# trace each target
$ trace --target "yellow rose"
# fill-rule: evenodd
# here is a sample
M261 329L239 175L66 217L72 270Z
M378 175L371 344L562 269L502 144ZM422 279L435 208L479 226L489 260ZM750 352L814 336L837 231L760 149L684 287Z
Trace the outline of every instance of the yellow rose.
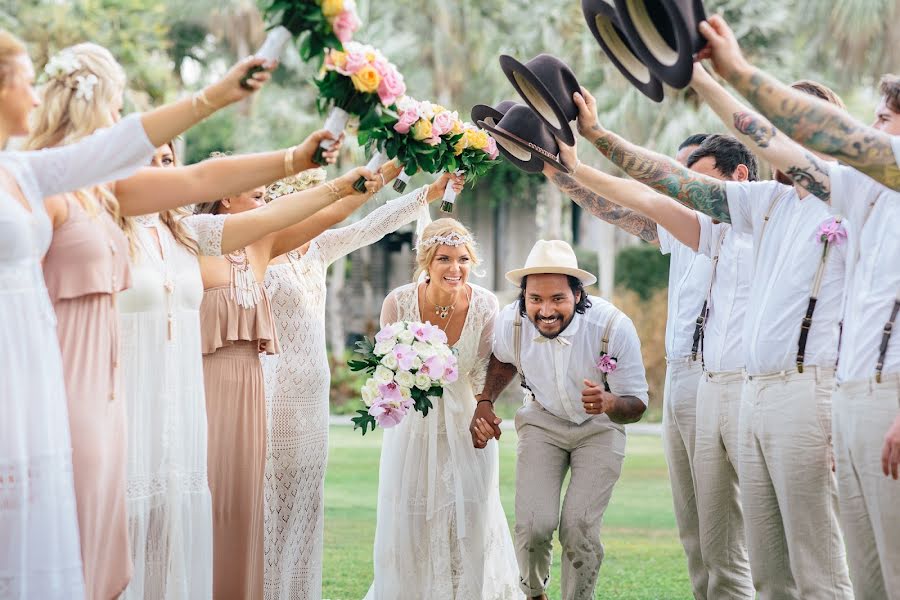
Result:
M366 60L370 63L374 63L377 57L375 53L373 51L369 51L365 53Z
M327 18L332 18L344 11L344 0L322 0L321 4L323 15Z
M359 92L368 93L373 93L377 91L381 81L381 77L373 66L367 65L362 68L350 77L354 86Z
M412 133L415 140L421 141L432 137L433 130L431 121L427 119L419 119L411 128Z
M456 135L463 133L463 125L461 120L455 120L452 127L450 131L451 134Z
M439 114L440 113L445 112L448 110L446 108L440 105L432 104L432 109L435 115Z
M345 52L334 50L330 50L328 55L330 63L337 69L342 69L346 65L347 59L347 55Z
M476 129L467 129L464 137L467 141L468 146L481 150L484 150L488 144L488 136L486 132Z
M460 155L468 146L468 141L465 135L454 145L454 151L455 155Z

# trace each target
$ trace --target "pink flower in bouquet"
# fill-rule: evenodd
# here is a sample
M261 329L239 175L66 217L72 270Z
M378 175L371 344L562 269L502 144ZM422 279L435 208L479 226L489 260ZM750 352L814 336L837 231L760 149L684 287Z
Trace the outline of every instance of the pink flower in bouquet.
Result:
M336 37L343 43L349 42L352 38L353 33L360 27L361 23L355 11L356 10L345 10L336 17L331 24Z
M458 376L458 367L455 361L448 361L443 374L443 379L449 383L457 382Z
M439 379L443 374L446 367L446 362L440 357L435 355L428 358L423 362L423 366L419 369L418 373L424 374L435 379Z
M609 374L615 371L617 367L617 358L605 353L601 355L596 367L603 373Z
M485 150L491 160L495 160L498 156L499 153L496 141L493 137L489 137L486 149Z
M375 335L375 341L379 343L391 340L396 337L396 336L403 328L402 324L394 323L385 326Z
M406 401L398 404L381 399L377 399L369 409L369 413L375 420L378 425L383 428L390 428L399 424L406 415L412 402Z
M403 403L404 399L401 393L399 385L393 381L386 384L382 384L378 385L378 389L379 395L378 399L398 405Z
M352 75L364 67L369 65L369 62L364 51L357 50L347 53L347 59L342 71L339 70L340 73L346 75Z
M417 354L410 345L402 344L398 344L393 348L392 352L398 361L399 369L406 371L411 369Z
M394 103L406 93L406 87L402 75L394 68L388 65L388 69L383 75L378 88L378 95L383 105L388 106ZM378 62L376 60L376 70Z
M422 141L431 146L436 146L440 144L442 139L438 136L433 136Z
M835 245L839 245L846 241L847 237L847 232L843 225L833 217L820 225L816 232L817 239L823 243L827 243Z
M453 126L454 120L454 114L449 111L444 111L434 116L433 123L433 136L440 136L450 132Z

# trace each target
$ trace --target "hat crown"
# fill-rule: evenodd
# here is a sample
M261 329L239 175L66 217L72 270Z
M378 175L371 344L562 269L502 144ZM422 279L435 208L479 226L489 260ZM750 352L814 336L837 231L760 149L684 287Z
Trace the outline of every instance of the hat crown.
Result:
M542 268L555 269L561 268L574 269L579 269L575 252L569 244L561 240L538 240L528 255L524 268L527 269L538 269Z
M534 144L552 154L557 155L559 151L558 145L553 135L540 118L530 107L520 104L514 104L502 117L496 126L526 141Z
M574 120L579 113L573 99L574 92L580 92L580 86L574 73L567 64L555 56L545 53L537 56L523 65L537 77L559 104L569 121Z

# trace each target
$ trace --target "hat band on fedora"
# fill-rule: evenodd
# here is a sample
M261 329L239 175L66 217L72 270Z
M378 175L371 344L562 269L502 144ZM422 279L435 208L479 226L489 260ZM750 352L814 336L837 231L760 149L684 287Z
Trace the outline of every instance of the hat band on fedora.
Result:
M499 127L495 127L504 134L515 140L521 144L526 146L540 154L555 161L557 160L557 156L531 142L525 140L503 128Z

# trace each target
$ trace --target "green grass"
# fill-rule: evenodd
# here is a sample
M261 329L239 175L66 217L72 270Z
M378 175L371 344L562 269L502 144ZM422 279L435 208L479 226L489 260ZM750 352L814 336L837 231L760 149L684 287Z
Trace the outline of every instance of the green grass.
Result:
M626 600L678 600L691 598L684 554L677 537L667 473L660 439L652 436L631 436L628 440L624 469L605 515L602 537L605 548L605 558L600 573L596 597ZM378 467L381 438L379 430L363 437L348 426L331 428L330 453L326 484L326 512L323 596L331 600L361 600L372 580L372 555L376 512ZM501 499L511 525L514 519L515 435L514 431L505 431L501 444ZM559 545L555 542L553 567L549 595L551 599L559 598Z

